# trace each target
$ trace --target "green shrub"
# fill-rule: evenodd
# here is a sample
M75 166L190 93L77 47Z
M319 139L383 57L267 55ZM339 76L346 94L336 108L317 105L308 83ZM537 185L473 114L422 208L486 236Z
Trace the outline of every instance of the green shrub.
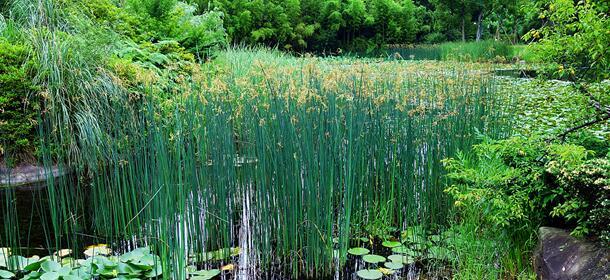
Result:
M195 15L196 7L179 1L172 13L173 21L177 22L177 27L173 32L173 37L180 41L183 46L198 57L203 58L208 56L217 51L222 47L227 46L227 34L223 26L223 13L218 11L210 11L201 15Z
M456 234L449 244L451 248L458 256L455 261L456 271L455 279L523 279L531 276L532 272L529 262L529 253L532 249L535 230L541 219L539 214L535 212L530 204L530 188L539 188L537 184L528 185L533 173L520 165L507 165L504 149L518 146L519 139L514 138L502 143L486 139L474 148L472 155L458 154L457 158L444 160L451 184L445 191L454 201L454 217L449 230ZM517 154L521 157L530 159L529 149L523 149Z
M39 106L35 97L36 88L33 84L25 69L29 68L25 65L31 63L28 59L28 51L26 47L22 45L7 42L6 40L0 39L0 130L2 137L0 144L0 156L8 155L23 159L24 156L31 156L35 148L35 130L37 126L37 111Z
M498 141L485 141L474 149L476 154L473 160L463 156L445 161L453 185L446 190L454 199L457 206L480 209L481 221L489 226L512 226L515 222L529 220L532 224L560 219L554 226L571 226L573 235L580 236L588 234L599 237L603 242L608 242L610 193L610 164L608 155L604 154L599 155L579 144L556 144L534 139L514 137L506 140ZM597 143L593 145L599 151L604 149L603 144ZM586 137L581 137L588 141L583 144L591 145L593 141ZM605 146L606 154L609 148Z

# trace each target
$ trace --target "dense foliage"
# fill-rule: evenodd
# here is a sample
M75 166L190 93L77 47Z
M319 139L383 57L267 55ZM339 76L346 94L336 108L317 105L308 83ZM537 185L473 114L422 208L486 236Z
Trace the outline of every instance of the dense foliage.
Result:
M606 1L590 0L586 1L552 0L544 7L539 17L546 22L541 28L530 31L525 35L524 39L538 41L531 47L540 60L548 63L548 75L565 79L574 80L584 79L598 81L610 78L610 52L608 48L610 44L610 3Z
M288 1L268 0L247 1L207 0L191 0L199 6L200 11L219 10L225 14L225 24L229 36L234 43L275 45L287 50L297 49L332 50L339 48L359 51L381 47L386 44L436 43L454 40L502 39L514 42L532 26L536 24L536 20L532 19L531 12L537 8L533 6L525 8L531 13L523 13L522 8L528 1L482 0L452 1L437 0L429 1L397 0L293 0Z
M0 37L0 133L2 137L0 141L0 159L4 156L12 157L18 160L31 160L32 153L36 148L35 138L37 125L39 104L37 102L37 91L27 70L32 66L28 59L28 50L26 46L19 44L10 43Z

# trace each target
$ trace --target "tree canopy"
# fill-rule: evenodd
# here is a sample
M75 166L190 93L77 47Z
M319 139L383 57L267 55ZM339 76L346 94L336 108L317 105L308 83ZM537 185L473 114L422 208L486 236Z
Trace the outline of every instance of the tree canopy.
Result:
M332 49L336 48L357 49L370 49L385 44L399 44L432 43L455 40L508 39L514 42L535 23L527 20L520 8L526 1L520 0L326 0L192 0L199 8L200 12L215 10L223 12L225 16L225 27L232 42L236 44L260 44L277 46L283 49Z

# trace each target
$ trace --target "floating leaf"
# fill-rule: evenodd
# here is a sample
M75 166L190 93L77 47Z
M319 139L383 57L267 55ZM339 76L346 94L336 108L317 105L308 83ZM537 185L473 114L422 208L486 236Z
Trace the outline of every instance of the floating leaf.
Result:
M408 247L401 245L402 246L395 247L391 249L393 253L410 255L412 256L416 255L414 251Z
M385 261L384 266L390 269L397 270L402 269L404 266L402 262L396 262L392 261L390 262L386 262Z
M405 264L409 264L414 262L415 260L411 256L399 255L392 255L388 256L388 259L394 262Z
M91 257L99 255L109 255L112 251L108 248L106 244L98 244L96 245L88 246L84 252L84 253L87 257Z
M221 273L221 271L217 269L214 269L210 270L202 270L191 273L196 276L194 276L189 279L193 280L208 280L213 278Z
M368 254L370 251L368 249L359 247L355 247L357 248L352 248L348 250L348 253L352 255L358 255L356 256L364 255Z
M59 279L60 276L59 273L55 272L46 272L40 276L40 280L55 280Z
M371 254L363 256L363 260L366 262L370 263L374 263L385 262L386 260L386 258L382 256Z
M44 272L57 272L61 267L62 266L58 263L54 261L50 260L45 260L47 261L42 262L40 266Z
M371 280L379 279L383 277L383 273L378 270L374 270L365 269L357 271L357 275L361 278Z
M72 250L70 249L62 249L52 254L55 256L61 258L63 258L71 254L72 252Z
M76 261L76 260L70 257L66 257L61 259L60 263L62 266L66 266L70 265L77 262Z
M401 246L401 243L397 241L384 241L383 243L382 241L382 246L390 248L392 248L396 247Z
M5 279L9 279L15 277L15 274L9 271L4 270L0 270L0 278Z
M7 267L14 268L19 268L24 270L31 271L37 270L40 268L40 264L41 260L38 256L33 256L29 258L26 258L22 256L10 256L7 260Z
M163 272L163 270L160 262L157 262L155 266L150 269L152 270L146 271L144 275L148 278L155 278L162 274Z
M228 264L224 266L222 266L220 270L225 271L227 271L234 270L235 266L234 264Z

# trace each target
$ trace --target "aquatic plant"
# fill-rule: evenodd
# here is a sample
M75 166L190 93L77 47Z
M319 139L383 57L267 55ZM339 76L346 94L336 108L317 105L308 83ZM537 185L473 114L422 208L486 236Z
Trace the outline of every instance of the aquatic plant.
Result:
M425 63L379 62L309 58L286 58L265 54L265 60L234 51L218 57L227 64L217 65L220 75L199 77L189 88L177 89L177 94L165 103L148 95L126 105L137 110L124 110L120 98L112 101L103 125L85 125L88 120L83 118L83 131L87 131L81 157L67 163L59 157L59 165L74 175L48 181L49 214L43 217L49 224L48 244L70 244L73 250L89 235L103 243L135 247L148 243L159 256L163 277L186 279L188 265L205 263L210 260L208 252L239 246L243 266L265 270L275 263L283 263L290 276L324 276L346 261L352 233L359 232L374 219L392 228L408 230L405 238L415 234L413 225L423 232L425 228L445 222L449 202L443 193L443 171L440 160L470 147L476 140L477 131L494 135L507 134L502 104L494 96L494 80L484 66L474 65L477 69L436 68ZM42 148L47 166L54 164L50 152L53 147L65 147L71 141L57 136L51 124L41 123ZM409 249L423 251L425 247L409 243ZM95 141L86 140L98 135L106 135ZM417 234L416 241L426 236Z

